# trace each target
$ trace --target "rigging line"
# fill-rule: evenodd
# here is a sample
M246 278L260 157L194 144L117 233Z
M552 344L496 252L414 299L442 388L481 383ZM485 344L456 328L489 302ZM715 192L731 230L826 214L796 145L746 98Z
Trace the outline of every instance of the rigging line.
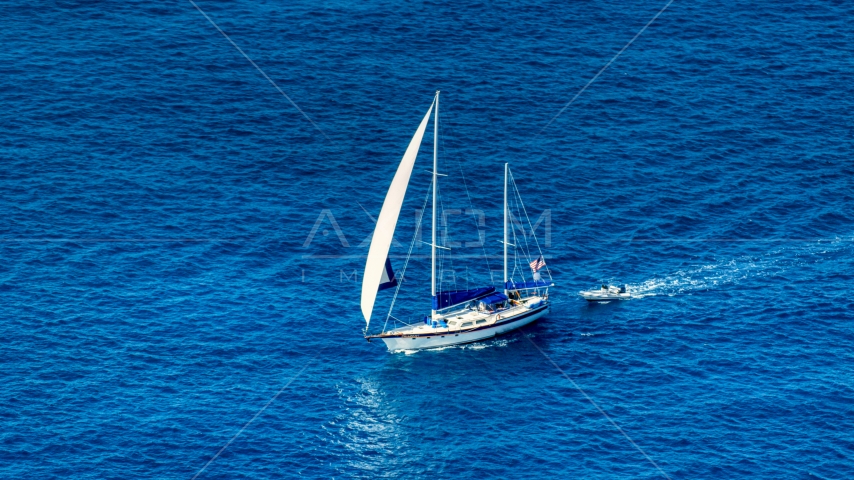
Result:
M390 317L408 326L414 326L411 324L407 323L407 322L402 320L398 318L393 316L394 315L390 315Z
M442 214L442 219L445 226L443 236L443 244L446 245L448 244L448 227L444 209L443 199L440 191L439 193L439 199L440 207ZM440 255L440 266L439 270L440 274L440 279L439 286L442 287L444 284L444 274L445 252L441 250ZM448 260L452 267L453 265L452 260ZM441 291L441 288L438 288L437 292ZM451 253L448 253L449 258L450 257Z
M516 208L518 215L519 213L520 225L521 223L522 211L520 208L521 193L519 192L511 171L510 174L515 194L514 201ZM527 229L524 232L523 238L525 242L525 249L526 261L529 265L531 262L531 249L528 240Z
M521 194L516 183L514 178L513 180L514 188L518 196L519 202L522 207L522 211L524 214L528 223L529 229L537 247L539 256L543 256L542 251L539 245L538 240L535 233L534 228L527 213L527 210L524 205ZM550 271L546 268L550 281L552 280ZM529 252L529 263L532 256ZM538 273L532 271L532 275ZM527 241L527 235L526 238Z
M487 268L490 273L490 278L492 271L488 256L485 249L486 241L486 234L484 231L483 237L480 236L480 225L478 225L477 218L471 197L467 186L467 182L461 166L461 162L457 161L465 189L470 206L471 216L476 228L483 255L483 257L487 264Z
M486 261L488 270L490 273L490 280L492 283L492 271L485 248L486 238L485 232L483 238L480 238L480 231L472 201L469 190L467 187L467 181L460 163L459 157L455 157L460 171L469 203L472 219L475 224L485 261ZM446 153L445 136L441 134L443 153ZM447 116L448 107L444 107L445 115ZM442 126L440 124L440 129L444 128L444 121ZM447 123L454 123L448 120Z
M510 177L515 193L513 201L521 224L521 217L522 217L520 208L521 199L521 195L515 182L515 179L512 174L512 170L508 169L510 174ZM527 258L527 261L530 265L531 259L531 251L527 237L527 231L523 229L523 238L525 242L525 254ZM527 218L527 212L526 215Z
M521 265L518 256L516 256L515 259L515 267L513 268L518 268L519 271L522 278L523 282L527 281L526 278L526 270ZM524 257L529 257L530 255L525 252L523 248L520 243L519 250L523 250L522 254L526 256Z
M510 277L513 278L518 270L523 282L526 281L525 276L524 269L520 268L517 252L517 248L522 249L521 245L518 241L515 228L512 229L513 237L514 241L513 242L514 246L513 253L514 258L513 262L513 271ZM509 211L509 204L508 209Z
M239 53L255 67L262 75L266 79L313 125L328 141L332 141L325 133L300 107L274 82L249 56L217 25L193 0L188 0L228 41L237 49Z
M522 227L522 235L525 243L524 247L525 262L527 269L519 265L520 272L522 276L523 281L527 281L526 276L526 272L530 269L531 257L531 251L529 243L527 239L527 232L521 224L521 219L522 217L520 207L521 195L517 187L511 170L509 170L511 182L514 192L513 202L518 216L520 226ZM523 248L520 243L520 249ZM533 277L533 270L532 273L532 281Z
M427 192L421 211L417 226L416 226L407 256L401 273L400 280L397 285L382 331L384 332L392 312L401 287L405 279L405 272L411 257L411 254L418 237L426 210L426 204L430 197L430 191L432 184L432 178L428 185Z
M521 198L521 195L514 179L511 172L511 179L513 182L514 188L519 196L519 201L521 204L527 220L531 229L532 235L535 241L540 256L544 256L543 255L541 248L539 244L529 217L528 216L527 211ZM553 278L551 274L547 263L544 265L549 276L549 280L553 282Z
M534 138L538 137L545 129L549 126L575 101L604 71L634 42L673 2L675 0L669 0L667 4L627 43L586 85L546 124L537 134Z
M439 190L439 201L442 214L442 224L444 225L443 238L443 244L446 245L449 243L449 229L448 218L445 214L445 212L442 193ZM440 287L437 291L443 291L442 288L444 284L444 275L445 251L440 252ZM448 259L452 269L453 267L453 262L452 253L448 251ZM456 277L454 271L454 287L456 290ZM444 155L441 161L444 162Z

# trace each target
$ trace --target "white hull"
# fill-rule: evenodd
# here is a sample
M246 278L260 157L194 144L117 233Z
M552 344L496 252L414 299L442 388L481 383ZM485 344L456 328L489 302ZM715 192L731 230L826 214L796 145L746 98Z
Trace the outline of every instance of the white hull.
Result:
M520 314L518 320L508 319L507 321L481 328L460 333L451 331L425 335L380 336L390 351L409 350L415 350L444 347L486 340L522 327L540 318L549 312L551 308L547 306L541 310L533 312L527 312Z
M607 294L603 295L596 294L585 292L581 292L581 297L590 302L601 301L627 300L631 299L631 295L627 293L626 294L608 295Z
M632 298L630 294L625 287L622 290L615 287L609 287L603 286L601 289L579 292L579 295L586 300L590 302L605 301L611 301L628 300Z

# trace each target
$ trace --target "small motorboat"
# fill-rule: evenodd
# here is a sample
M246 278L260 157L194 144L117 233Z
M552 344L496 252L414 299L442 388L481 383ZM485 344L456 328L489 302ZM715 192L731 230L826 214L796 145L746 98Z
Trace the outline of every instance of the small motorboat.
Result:
M603 284L600 289L579 292L581 297L590 302L601 302L617 300L627 300L631 298L631 296L626 285L619 287Z

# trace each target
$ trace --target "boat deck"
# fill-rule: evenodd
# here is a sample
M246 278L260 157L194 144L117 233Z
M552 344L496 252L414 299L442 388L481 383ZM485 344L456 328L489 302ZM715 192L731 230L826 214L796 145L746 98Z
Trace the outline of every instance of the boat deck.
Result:
M387 331L383 334L378 335L378 337L387 336L412 335L434 335L452 332L462 332L481 327L492 325L503 319L515 316L530 310L529 305L541 303L543 297L527 297L512 307L492 312L483 312L472 309L453 311L436 318L445 322L448 327L440 326L433 327L427 324L423 324L401 327Z

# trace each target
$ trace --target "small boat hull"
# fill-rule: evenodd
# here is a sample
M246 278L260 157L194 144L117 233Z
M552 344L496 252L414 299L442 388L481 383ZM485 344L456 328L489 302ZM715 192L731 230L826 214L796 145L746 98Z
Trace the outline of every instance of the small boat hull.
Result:
M379 336L390 351L413 350L430 349L470 343L489 339L532 323L549 312L549 306L547 305L514 316L495 324L461 332L450 331L435 334L419 335Z
M625 300L631 299L632 297L628 290L627 286L620 288L604 285L599 289L579 292L580 296L589 302L603 302Z
M627 300L631 299L631 295L627 293L617 294L600 294L593 292L581 292L580 294L583 298L589 302L600 302L622 300Z

